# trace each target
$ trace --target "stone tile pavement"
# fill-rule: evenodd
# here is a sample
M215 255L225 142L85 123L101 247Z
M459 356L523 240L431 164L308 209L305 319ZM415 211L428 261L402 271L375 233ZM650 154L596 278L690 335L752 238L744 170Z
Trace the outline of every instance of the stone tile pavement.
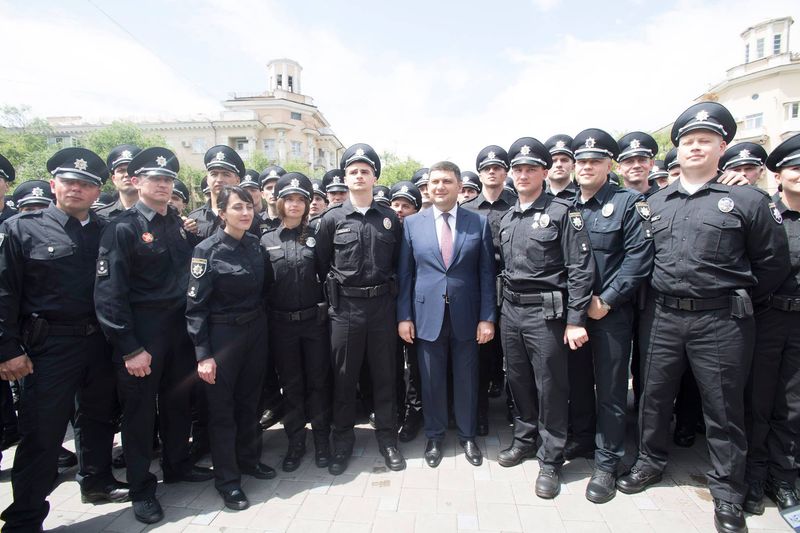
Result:
M453 431L446 442L446 455L438 469L431 469L423 463L424 437L400 446L409 463L405 472L388 472L378 451L372 430L366 425L358 426L356 451L346 474L336 477L315 466L309 456L297 471L287 475L279 467L287 442L280 426L264 432L264 461L278 469L278 478L266 481L245 477L243 487L252 504L248 510L235 512L225 509L212 483L159 485L158 495L167 516L161 523L148 527L134 520L129 503L96 505L81 503L74 468L62 473L49 499L51 510L44 527L65 532L99 532L182 531L188 533L221 532L359 533L574 532L653 533L713 532L713 505L702 473L709 468L704 440L700 437L692 449L673 448L664 481L635 497L621 494L605 505L590 504L583 495L592 467L591 461L581 459L565 464L561 495L554 500L541 500L532 493L539 466L533 460L511 469L498 466L495 455L510 442L511 432L505 421L503 401L492 401L491 434L478 440L487 460L477 469L464 460ZM791 531L770 501L765 515L747 517L750 532ZM3 456L0 484L0 509L11 503L10 470L13 458L13 449ZM153 461L152 471L159 472L158 461ZM124 479L123 471L116 470L117 478ZM71 436L65 446L73 447Z

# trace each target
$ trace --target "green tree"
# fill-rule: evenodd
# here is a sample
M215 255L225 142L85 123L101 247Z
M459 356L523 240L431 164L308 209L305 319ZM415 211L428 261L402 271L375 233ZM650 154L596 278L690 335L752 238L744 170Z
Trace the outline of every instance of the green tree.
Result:
M399 181L410 180L416 170L423 167L423 164L416 160L409 157L402 159L394 153L386 151L380 155L382 166L379 183L390 187Z
M31 117L29 107L0 106L0 152L14 165L17 175L16 184L33 179L49 179L49 174L46 168L46 163L49 158L59 147L48 145L48 138L53 130L45 120Z

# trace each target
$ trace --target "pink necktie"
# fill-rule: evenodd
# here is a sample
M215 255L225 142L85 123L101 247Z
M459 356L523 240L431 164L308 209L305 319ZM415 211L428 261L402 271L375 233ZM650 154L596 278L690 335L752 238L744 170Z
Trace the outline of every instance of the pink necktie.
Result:
M443 213L442 216L443 223L441 231L441 237L440 248L445 267L449 267L452 258L453 250L453 245L452 232L448 220L450 217L450 213Z

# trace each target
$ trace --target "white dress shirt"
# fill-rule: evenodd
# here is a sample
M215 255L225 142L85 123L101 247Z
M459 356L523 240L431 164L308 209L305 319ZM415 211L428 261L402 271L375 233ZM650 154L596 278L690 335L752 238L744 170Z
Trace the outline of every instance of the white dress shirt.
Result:
M442 224L445 222L442 216L443 213L435 205L431 207L433 211L437 237L437 241L439 244L439 248L441 249ZM455 233L458 203L450 210L446 212L450 214L448 222L451 230L452 240L453 244L455 244Z

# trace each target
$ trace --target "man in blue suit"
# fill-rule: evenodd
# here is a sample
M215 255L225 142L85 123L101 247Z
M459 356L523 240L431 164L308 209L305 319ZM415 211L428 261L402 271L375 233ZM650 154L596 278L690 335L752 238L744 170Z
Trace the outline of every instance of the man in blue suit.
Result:
M491 232L487 220L483 215L458 207L457 201L461 186L460 168L449 162L440 162L430 167L428 189L433 207L405 219L398 269L399 291L397 303L398 333L408 344L417 340L423 398L424 429L428 440L425 453L426 463L432 467L438 466L442 457L442 443L448 422L447 403L447 356L452 357L454 392L454 407L460 442L468 461L475 466L482 464L482 454L475 442L478 384L478 345L490 341L494 336L495 308L495 260Z

